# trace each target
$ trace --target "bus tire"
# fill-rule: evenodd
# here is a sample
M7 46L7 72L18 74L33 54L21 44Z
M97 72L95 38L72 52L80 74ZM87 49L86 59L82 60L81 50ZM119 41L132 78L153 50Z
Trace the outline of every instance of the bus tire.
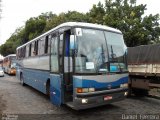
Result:
M127 96L128 98L132 96L132 89L131 84L128 84L128 95Z
M133 89L133 93L134 95L139 97L143 97L148 95L148 90L138 89Z
M46 83L46 93L49 98L50 96L50 80L48 79Z
M25 86L23 75L22 73L20 76L20 82L22 86Z

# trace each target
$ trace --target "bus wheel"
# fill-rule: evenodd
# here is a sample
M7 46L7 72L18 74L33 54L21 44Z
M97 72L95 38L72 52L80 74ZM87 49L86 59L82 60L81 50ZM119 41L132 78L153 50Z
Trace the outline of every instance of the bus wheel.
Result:
M143 97L148 95L148 90L138 89L133 89L133 93L134 95L139 97Z
M25 85L23 75L22 73L20 76L20 82L23 87Z
M128 93L127 97L131 97L132 93L132 89L130 84L127 86L129 86L128 89Z
M49 98L50 98L50 80L47 80L46 87L46 93Z

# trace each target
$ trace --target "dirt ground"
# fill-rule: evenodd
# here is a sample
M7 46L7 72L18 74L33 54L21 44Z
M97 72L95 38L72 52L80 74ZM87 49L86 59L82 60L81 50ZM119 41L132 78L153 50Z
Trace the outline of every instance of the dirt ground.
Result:
M4 109L5 111L6 105L5 107L6 102L2 99L2 94L0 97L0 115Z
M122 101L107 105L89 109L78 111L73 110L70 108L64 105L60 107L57 107L52 104L47 96L28 86L21 86L19 82L16 78L15 76L11 76L5 75L5 77L0 77L0 115L1 113L0 119L6 120L6 118L14 118L14 120L36 120L34 119L43 120L52 120L50 119L59 120L112 120L119 120L124 119L124 115L133 115L137 116L141 115L145 115L149 114L156 115L156 119L160 118L160 99L158 99L147 97L134 97L128 98Z

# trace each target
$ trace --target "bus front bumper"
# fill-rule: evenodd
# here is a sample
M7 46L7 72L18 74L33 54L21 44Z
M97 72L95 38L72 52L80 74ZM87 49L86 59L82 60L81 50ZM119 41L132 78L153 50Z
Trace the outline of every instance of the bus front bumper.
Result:
M82 96L78 95L79 96L75 97L73 102L72 103L68 103L67 105L72 108L76 110L91 108L100 106L112 103L113 102L121 101L121 100L125 99L128 93L128 89L121 89L120 91L116 91L111 93L107 92L104 91L103 94L89 95L80 95Z

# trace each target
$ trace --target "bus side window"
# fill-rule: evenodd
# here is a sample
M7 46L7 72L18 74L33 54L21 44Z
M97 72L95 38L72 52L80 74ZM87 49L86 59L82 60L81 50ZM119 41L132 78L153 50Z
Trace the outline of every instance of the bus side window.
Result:
M17 50L19 51L18 55L19 53L19 60L21 57L21 49Z
M36 43L36 48L35 52L37 53L34 54L38 55L39 43L38 39Z
M27 45L26 48L26 55L25 53L26 56L25 57L27 58L29 54L29 45Z
M33 52L34 56L38 55L38 41L35 41L34 44L34 51Z
M57 72L55 73L59 72L59 68L58 55L58 37L55 35L53 35L51 41L51 72Z
M51 43L52 35L49 35L48 42L48 53L50 54L51 47L50 49L51 46Z
M59 58L60 72L64 71L63 70L63 41L64 37L63 39L64 35L62 34L60 34L59 39Z
M61 34L60 37L59 50L59 54L62 55L63 53L63 34Z
M30 58L31 54L32 44L30 44L29 47L29 55L28 55Z
M50 37L46 36L45 39L45 43L44 50L44 54L47 54L48 52L48 45L49 39L48 38Z
M26 50L26 45L23 49L23 58L25 58Z
M16 59L18 59L18 50L16 50Z
M35 42L30 43L32 44L31 51L31 56L35 56L35 50L34 52L35 47L34 49L35 45Z
M22 47L20 50L20 57L22 60L23 49Z
M40 39L38 45L37 44L38 48L38 53L39 55L43 55L44 53L44 37Z

